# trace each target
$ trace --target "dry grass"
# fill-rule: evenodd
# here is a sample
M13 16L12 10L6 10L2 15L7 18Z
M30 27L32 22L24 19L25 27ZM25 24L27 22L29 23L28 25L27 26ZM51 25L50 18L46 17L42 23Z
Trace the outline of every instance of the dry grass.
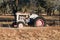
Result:
M0 22L0 24L12 24L14 22Z
M0 40L60 40L60 27L25 27L23 28L0 28Z
M0 18L7 18L14 19L14 16L0 16Z

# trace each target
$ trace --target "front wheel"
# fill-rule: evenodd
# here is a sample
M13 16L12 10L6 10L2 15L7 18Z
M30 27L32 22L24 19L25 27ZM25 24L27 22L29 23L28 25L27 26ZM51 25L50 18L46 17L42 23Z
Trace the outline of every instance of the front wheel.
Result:
M18 28L22 28L24 26L23 23L19 23L18 26Z
M38 17L37 17L34 22L34 26L39 27L44 27L45 23L45 22L44 18L40 17L42 18Z

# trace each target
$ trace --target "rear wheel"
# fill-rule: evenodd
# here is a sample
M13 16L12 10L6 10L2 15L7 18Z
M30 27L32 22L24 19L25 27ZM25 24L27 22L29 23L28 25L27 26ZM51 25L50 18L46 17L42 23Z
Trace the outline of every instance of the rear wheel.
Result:
M39 27L43 27L45 25L45 21L44 18L40 17L42 18L38 17L37 17L34 22L34 26Z

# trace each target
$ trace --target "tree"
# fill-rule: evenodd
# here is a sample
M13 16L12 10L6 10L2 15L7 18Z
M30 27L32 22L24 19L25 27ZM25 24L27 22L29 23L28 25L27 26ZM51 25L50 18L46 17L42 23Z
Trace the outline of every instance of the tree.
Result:
M48 12L48 9L51 9L51 10L49 10L49 12L47 13L48 14L50 15L51 13L50 11L53 10L53 14L54 14L54 10L57 9L60 4L60 0L45 0L46 1L46 6L48 7L46 8ZM50 12L50 14L49 13Z

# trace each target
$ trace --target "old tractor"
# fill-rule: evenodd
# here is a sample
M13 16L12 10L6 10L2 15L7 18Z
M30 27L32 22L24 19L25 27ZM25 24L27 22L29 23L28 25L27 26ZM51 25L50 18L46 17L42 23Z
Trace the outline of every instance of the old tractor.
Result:
M41 27L45 26L45 19L42 17L34 13L27 13L17 12L16 15L16 21L14 27L16 27L20 28L26 26L26 25L36 27Z

